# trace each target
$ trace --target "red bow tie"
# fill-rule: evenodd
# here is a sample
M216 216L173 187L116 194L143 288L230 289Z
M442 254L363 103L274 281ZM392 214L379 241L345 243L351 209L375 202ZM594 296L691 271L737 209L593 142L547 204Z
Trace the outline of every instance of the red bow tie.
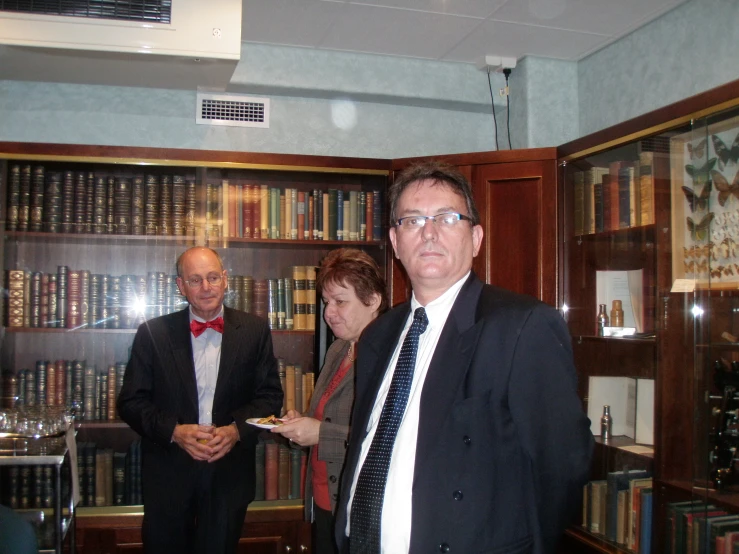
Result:
M190 323L190 329L193 335L196 337L200 336L206 329L210 328L220 333L223 333L224 326L224 322L222 317L217 317L217 318L207 322L201 322L193 319Z

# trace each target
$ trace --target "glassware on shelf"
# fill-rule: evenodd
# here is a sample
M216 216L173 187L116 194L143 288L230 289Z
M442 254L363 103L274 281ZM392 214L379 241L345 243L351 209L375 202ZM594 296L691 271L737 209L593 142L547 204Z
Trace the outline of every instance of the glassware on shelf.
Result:
M609 320L608 316L606 312L606 304L599 304L599 311L596 320L596 332L597 336L604 336L605 332L605 327L609 327Z
M616 300L618 299L612 301L612 306L610 320L610 325L614 327L624 327L624 311L622 307L622 300Z

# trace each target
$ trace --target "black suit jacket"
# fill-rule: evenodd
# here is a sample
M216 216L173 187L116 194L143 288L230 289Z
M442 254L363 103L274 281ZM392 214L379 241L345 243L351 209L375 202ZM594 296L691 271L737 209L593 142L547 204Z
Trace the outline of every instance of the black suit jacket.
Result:
M191 482L200 462L195 461L171 439L176 424L197 424L199 419L197 388L189 326L189 308L178 312L150 320L140 326L135 337L118 402L119 416L142 436L143 490L145 504L151 502L171 502L183 488L182 483ZM271 334L266 321L255 316L225 307L220 363L212 414L214 426L223 426L236 421L241 439L226 456L215 462L214 493L234 506L245 506L254 498L255 478L255 449L258 429L245 423L247 418L278 414L281 408L283 395L272 347Z
M589 423L576 392L576 376L567 327L557 311L535 299L483 284L472 274L462 287L444 326L423 385L412 494L411 554L444 551L463 553L553 553L560 535L578 508L589 473L593 442ZM409 301L380 317L365 330L358 346L356 399L336 527L337 541L342 551L348 551L345 535L347 504L369 418L380 384L411 307Z

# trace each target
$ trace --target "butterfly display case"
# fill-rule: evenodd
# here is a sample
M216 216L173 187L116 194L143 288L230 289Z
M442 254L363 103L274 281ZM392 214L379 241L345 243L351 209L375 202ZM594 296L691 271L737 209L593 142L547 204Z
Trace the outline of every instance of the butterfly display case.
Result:
M583 508L580 521L568 531L562 553L603 552L734 554L734 542L739 543L739 467L736 463L739 436L739 137L739 85L737 81L559 147L562 203L563 263L559 306L571 332L580 393L597 443L590 481L583 491ZM610 421L602 419L605 406L609 406Z

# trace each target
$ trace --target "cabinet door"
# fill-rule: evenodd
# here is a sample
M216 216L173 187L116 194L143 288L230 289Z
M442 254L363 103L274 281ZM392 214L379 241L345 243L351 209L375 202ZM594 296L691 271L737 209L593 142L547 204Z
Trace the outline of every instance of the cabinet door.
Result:
M473 262L473 269L479 278L487 283L530 295L555 306L557 297L558 239L557 215L559 206L556 173L556 153L554 148L538 149L462 154L443 156L440 160L456 166L471 184L484 232L483 244L480 252ZM410 297L410 285L405 271L389 249L387 260L388 273L391 277L391 301L394 306ZM394 161L394 170L399 170L413 163L429 159L414 158Z
M484 232L484 237L481 251L474 261L473 268L477 275L487 283L532 296L552 305L556 305L557 281L557 204L556 167L553 159L532 161L478 165L471 168L471 181Z

